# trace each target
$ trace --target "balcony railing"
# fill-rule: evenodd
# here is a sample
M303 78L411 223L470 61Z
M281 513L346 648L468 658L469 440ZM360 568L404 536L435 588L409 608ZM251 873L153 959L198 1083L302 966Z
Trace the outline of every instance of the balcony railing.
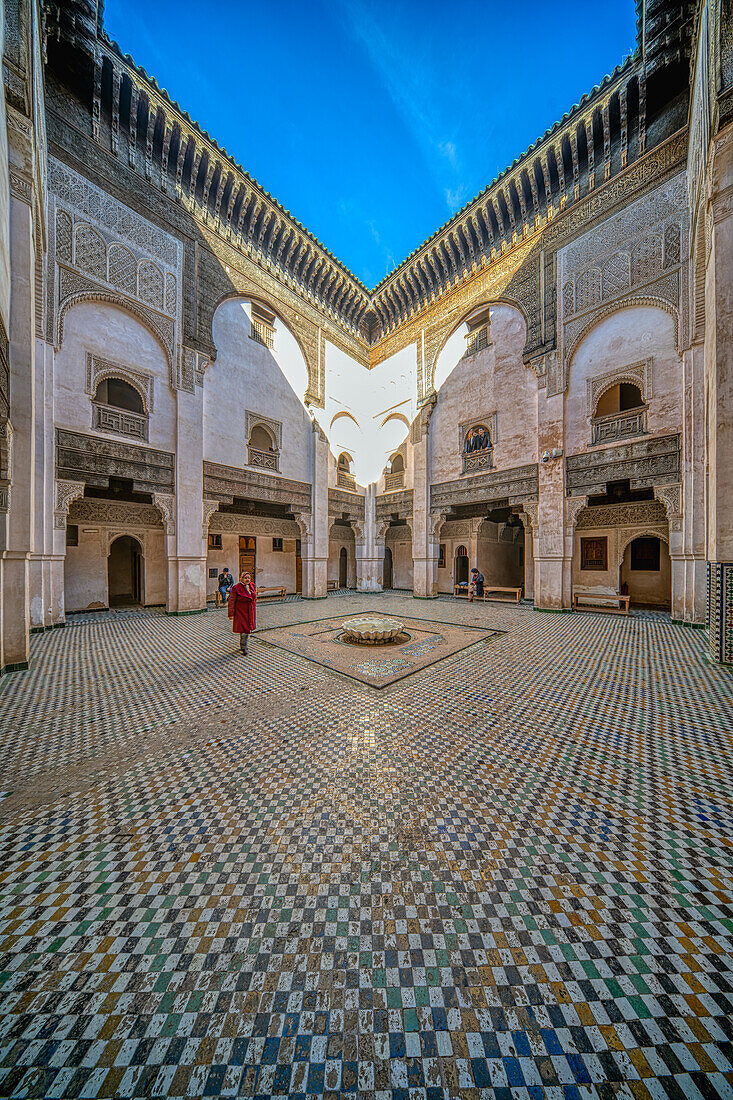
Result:
M463 473L473 473L492 468L493 463L492 459L493 453L492 447L476 452L463 454Z
M337 483L338 487L353 491L356 491L356 483L354 475L348 472L341 470L339 470L337 474Z
M273 350L274 344L274 329L267 324L253 317L251 320L251 338L262 344L268 348Z
M404 487L404 471L400 471L398 472L385 474L385 492L390 492L400 490Z
M248 465L278 472L279 468L279 453L271 451L263 451L248 445Z
M597 444L615 441L644 434L646 430L646 408L638 408L636 409L594 418L592 422L592 443Z
M111 432L138 440L148 441L148 417L143 414L139 414L104 404L94 402L93 429Z

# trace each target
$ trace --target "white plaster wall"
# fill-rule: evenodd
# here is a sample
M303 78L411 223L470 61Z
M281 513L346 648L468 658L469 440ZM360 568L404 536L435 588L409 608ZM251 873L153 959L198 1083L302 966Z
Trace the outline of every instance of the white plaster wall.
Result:
M65 609L69 612L108 607L108 553L110 542L119 535L128 534L138 539L143 549L144 561L143 584L143 599L146 606L166 604L167 590L167 562L165 548L165 536L163 530L130 527L126 529L114 524L94 525L80 522L78 526L79 534L79 545L67 547L64 569L65 597Z
M7 123L4 91L0 91L0 314L3 320L6 333L10 331L10 205L8 162ZM4 42L4 21L2 9L0 11L0 58L2 57Z
M495 469L511 468L537 461L537 381L534 372L523 364L522 353L526 338L525 322L519 311L507 305L499 304L491 308L490 346L467 359L460 359L448 370L452 357L465 351L465 342L454 334L439 357L436 369L436 379L445 376L438 392L438 402L430 422L431 482L450 481L462 475L462 457L459 447L459 425L476 413L476 419L497 412L497 438L494 442L493 461Z
M361 486L378 481L388 459L406 437L409 429L401 420L393 418L395 413L401 413L410 424L416 412L416 353L414 344L391 356L370 371L328 342L326 348L326 409L315 413L327 435L334 456L346 450L353 457L352 472ZM342 412L350 413L350 417L338 416Z
M204 386L204 459L236 467L245 467L247 458L245 419L245 410L282 422L282 444L279 472L283 477L311 482L311 419L302 401L307 385L307 368L297 343L283 322L277 318L275 344L272 351L251 337L251 305L244 299L232 299L221 304L214 315L213 336L217 349L216 359L206 372Z
M55 359L54 380L54 421L57 426L88 433L92 432L92 397L86 393L86 363L87 353L121 366L150 373L154 378L154 399L153 410L149 417L149 445L170 452L176 451L176 398L170 386L168 362L161 346L153 335L131 314L120 308L106 303L84 302L72 307L65 316L62 346ZM125 442L136 442L117 433L95 432L99 436Z
M587 407L587 381L650 358L652 362L652 398L648 401L647 430L649 434L668 434L682 430L683 411L682 394L682 362L675 345L675 325L673 317L662 309L651 307L634 307L621 310L604 319L584 338L572 358L565 404L565 454L579 453L591 448L591 425Z

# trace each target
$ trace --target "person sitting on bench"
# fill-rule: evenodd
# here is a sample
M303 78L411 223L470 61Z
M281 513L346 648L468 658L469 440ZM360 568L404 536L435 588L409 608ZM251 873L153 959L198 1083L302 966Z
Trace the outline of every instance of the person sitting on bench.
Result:
M222 605L226 606L228 602L230 592L234 583L233 578L226 565L225 565L222 572L218 575L218 589L221 599Z
M484 575L476 568L471 569L471 580L469 588L469 602L473 602L475 596L483 598L484 590Z

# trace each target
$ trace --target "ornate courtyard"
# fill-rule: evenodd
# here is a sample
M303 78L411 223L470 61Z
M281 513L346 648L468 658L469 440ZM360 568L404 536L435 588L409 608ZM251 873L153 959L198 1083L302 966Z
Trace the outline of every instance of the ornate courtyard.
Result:
M1 696L0 1094L15 1097L197 1097L530 1098L705 1098L733 1096L731 924L733 677L705 661L706 635L652 615L540 614L525 606L351 594L262 606L248 659L240 656L223 610L196 616L124 613L79 616L64 629L33 636L31 671L5 679ZM417 662L384 685L361 682L338 656L323 661L308 648L316 623L370 610L400 616L454 643Z

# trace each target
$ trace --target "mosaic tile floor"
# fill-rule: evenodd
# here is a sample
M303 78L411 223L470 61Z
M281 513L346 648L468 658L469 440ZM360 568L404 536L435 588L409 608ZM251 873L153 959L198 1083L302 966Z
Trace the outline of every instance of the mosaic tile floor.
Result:
M239 657L223 610L196 617L109 618L34 637L31 672L4 679L0 693L0 752L6 796L0 803L0 1095L16 1097L362 1097L368 1100L435 1098L733 1098L732 882L733 878L733 676L704 663L705 635L655 619L537 614L529 608L436 601L429 608L434 620L508 631L486 646L468 648L398 683L385 695L252 638L249 658ZM261 608L263 629L365 610L417 616L426 606L403 596L347 596Z

